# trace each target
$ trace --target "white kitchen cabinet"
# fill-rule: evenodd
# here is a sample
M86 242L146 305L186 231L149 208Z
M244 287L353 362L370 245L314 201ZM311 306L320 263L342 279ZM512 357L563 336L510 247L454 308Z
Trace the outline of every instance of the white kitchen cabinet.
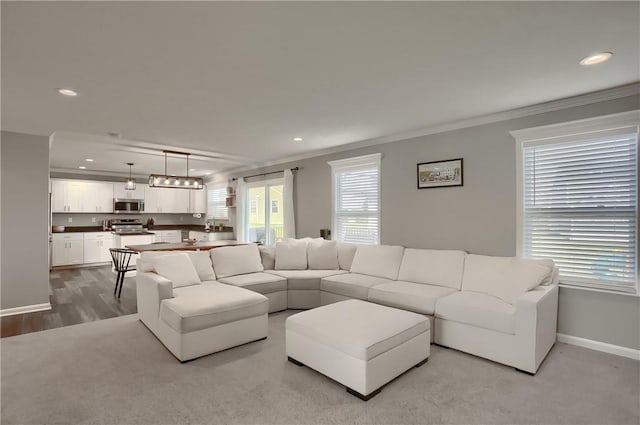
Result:
M189 190L189 213L196 213L207 214L207 189L205 184L204 189L200 190Z
M145 189L148 185L136 183L136 189L130 190L125 189L124 181L121 182L113 182L113 186L114 192L113 197L120 199L145 199Z
M200 241L207 241L228 240L234 240L234 232L215 232L193 231L189 231L189 239L196 239Z
M142 245L149 244L153 243L153 239L154 235L114 235L114 247L119 248L124 248L130 245ZM135 261L136 257L131 260Z
M182 234L181 230L164 230L162 231L156 231L152 232L155 233L153 242L178 243L182 242Z
M186 189L158 188L152 187L145 187L145 206L144 213L189 213L189 194L190 190Z
M83 212L113 213L113 183L107 182L85 182L83 198Z
M89 213L94 212L109 213L113 213L113 184L108 182L89 181L77 180L64 180L52 179L52 213Z
M84 246L83 233L64 233L60 234L53 234L52 239L52 266L78 265L83 264L84 260Z
M110 262L111 260L109 249L114 247L113 234L109 232L84 232L84 264Z

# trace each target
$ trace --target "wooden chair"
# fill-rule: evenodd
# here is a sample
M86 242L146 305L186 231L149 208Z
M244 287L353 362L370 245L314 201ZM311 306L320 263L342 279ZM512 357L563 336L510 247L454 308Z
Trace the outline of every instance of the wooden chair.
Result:
M116 282L114 292L114 296L118 293L118 298L120 298L124 279L126 272L136 270L135 263L130 265L132 255L137 254L137 252L128 249L114 248L109 249L111 255L116 273ZM120 287L118 292L118 286Z

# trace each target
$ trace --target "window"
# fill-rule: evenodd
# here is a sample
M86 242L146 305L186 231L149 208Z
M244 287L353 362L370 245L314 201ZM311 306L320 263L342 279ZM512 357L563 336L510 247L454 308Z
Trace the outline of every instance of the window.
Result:
M283 179L275 179L273 180L256 182L247 184L246 193L246 198L249 202L249 209L246 219L246 236L249 242L258 242L267 245L273 245L277 242L282 240L284 236L284 223L283 210L281 207L283 200Z
M207 205L207 216L214 219L228 219L228 209L226 206L226 202L227 192L226 187L219 187L208 190Z
M378 244L380 240L380 153L353 158L329 162L332 170L333 211L332 218L333 238L339 241L367 244Z
M518 246L520 256L553 259L560 269L560 282L566 285L635 293L637 273L637 193L638 125L640 114L627 113L570 123L514 132L517 140L520 135L519 210Z

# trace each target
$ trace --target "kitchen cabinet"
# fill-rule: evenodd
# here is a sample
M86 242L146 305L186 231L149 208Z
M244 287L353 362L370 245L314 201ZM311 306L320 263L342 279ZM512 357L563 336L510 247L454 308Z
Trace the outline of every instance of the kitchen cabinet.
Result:
M51 208L53 213L88 213L92 212L113 213L113 184L108 182L87 181L77 180L52 180L52 199Z
M114 193L112 197L120 199L145 199L145 188L148 186L145 184L136 184L136 189L132 190L126 190L125 187L124 182L113 182Z
M144 213L189 213L189 192L192 190L186 189L160 188L146 186L145 189L145 204Z
M200 241L207 241L228 240L234 240L234 232L215 232L193 231L189 231L189 239L196 239Z
M113 235L111 232L84 232L84 264L110 262L111 260L111 256L108 248L114 248Z
M141 245L154 243L153 242L154 235L146 235L114 235L113 243L116 248L124 248L128 245ZM135 261L135 256L131 261Z
M181 230L165 230L163 231L156 231L152 232L155 233L153 242L178 243L182 242L182 234Z
M189 213L196 213L207 214L207 189L205 184L204 189L200 190L189 190Z
M79 265L84 263L84 242L83 233L75 233L67 234L64 233L60 234L52 234L52 266Z

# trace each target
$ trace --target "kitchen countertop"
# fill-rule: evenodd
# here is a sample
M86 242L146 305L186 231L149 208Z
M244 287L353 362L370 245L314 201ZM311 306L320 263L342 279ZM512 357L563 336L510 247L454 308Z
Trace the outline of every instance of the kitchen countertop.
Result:
M204 225L155 225L147 230L151 232L159 230L179 230L196 231L205 232ZM102 232L103 230L102 226L66 226L64 232L52 232L55 233L66 233L89 232ZM224 230L221 231L217 230L212 230L208 233L227 232L233 232L233 227L224 227ZM104 230L109 232L112 230Z
M206 250L226 246L245 245L244 243L240 243L235 240L221 240L219 241L209 241L198 242L194 244L180 243L158 243L139 245L128 245L125 247L135 252L154 251L162 251L185 250Z

